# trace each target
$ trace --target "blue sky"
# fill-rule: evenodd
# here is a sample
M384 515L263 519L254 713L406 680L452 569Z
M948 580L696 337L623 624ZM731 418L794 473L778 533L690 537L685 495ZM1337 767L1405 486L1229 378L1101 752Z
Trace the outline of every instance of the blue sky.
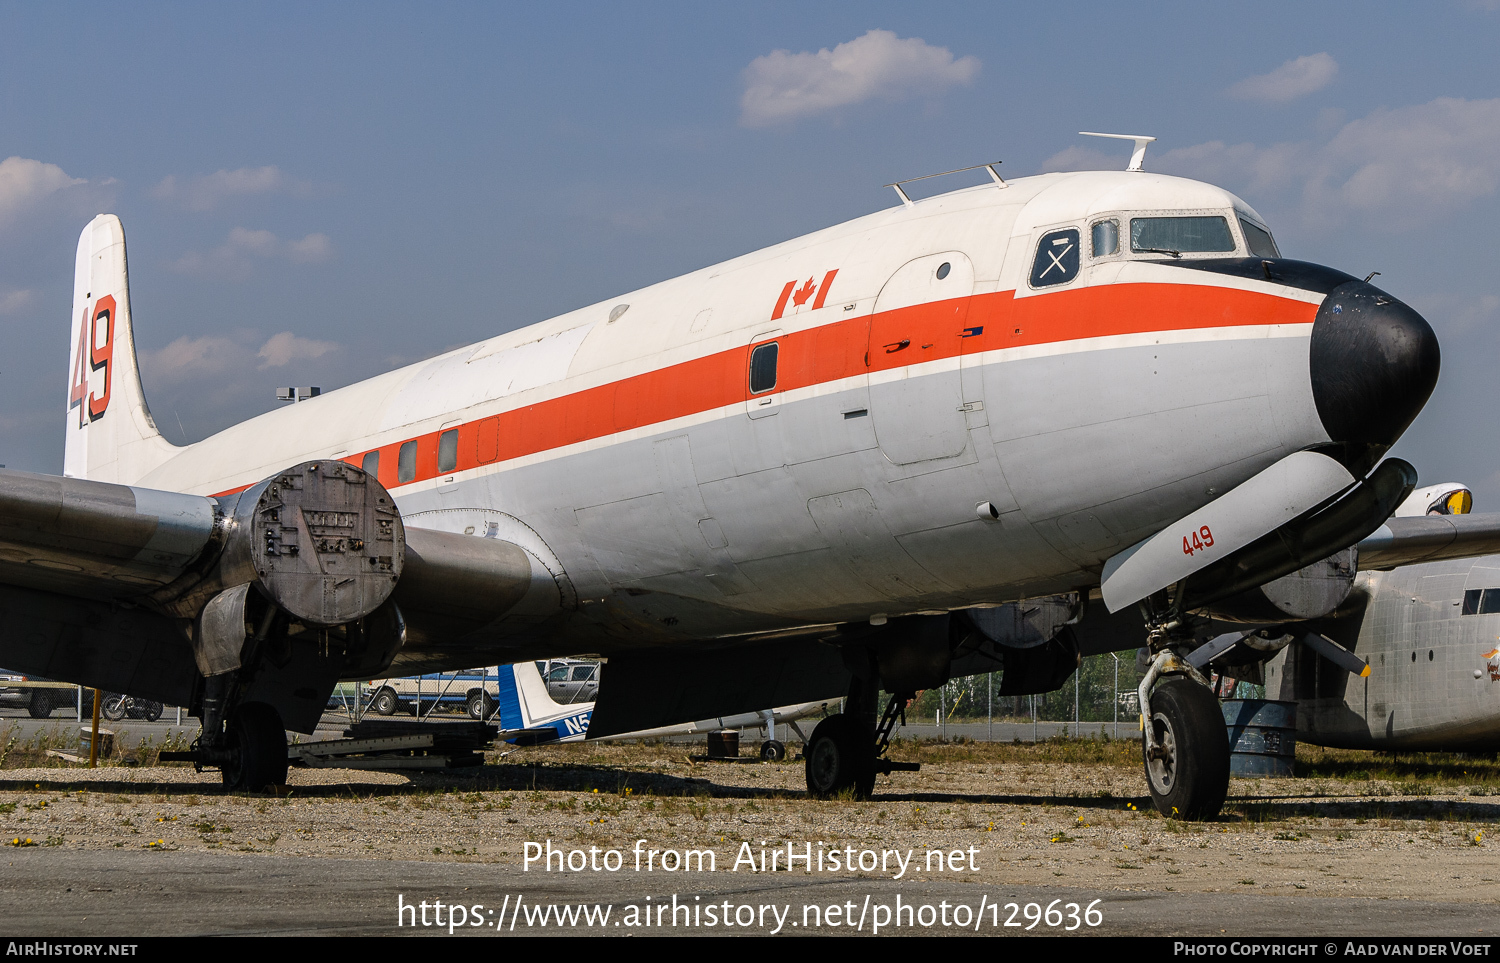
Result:
M277 385L339 385L894 203L888 181L1002 158L1007 176L1074 167L1123 167L1129 147L1088 142L1079 129L1156 134L1146 167L1210 180L1237 192L1269 219L1284 252L1376 279L1430 318L1444 346L1439 391L1398 449L1428 481L1461 480L1475 486L1478 510L1500 510L1500 391L1492 374L1500 347L1500 280L1491 255L1500 205L1500 2L1419 4L1233 5L757 4L0 4L0 414L0 464L44 472L60 470L73 250L82 224L103 209L121 214L129 238L133 304L146 390L159 424L173 441L195 440L272 406Z

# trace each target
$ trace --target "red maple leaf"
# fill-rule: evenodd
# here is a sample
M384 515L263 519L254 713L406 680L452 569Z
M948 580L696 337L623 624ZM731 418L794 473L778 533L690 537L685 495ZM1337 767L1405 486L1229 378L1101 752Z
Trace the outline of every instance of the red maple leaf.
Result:
M816 289L813 278L809 278L803 287L795 292L793 296L793 304L798 307L802 306L812 295Z

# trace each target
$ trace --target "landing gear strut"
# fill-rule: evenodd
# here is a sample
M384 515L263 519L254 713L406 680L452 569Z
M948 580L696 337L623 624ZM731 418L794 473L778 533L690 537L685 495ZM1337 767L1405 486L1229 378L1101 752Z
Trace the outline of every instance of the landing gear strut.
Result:
M1148 787L1155 808L1166 817L1195 821L1212 819L1219 814L1227 794L1230 766L1228 737L1220 705L1206 678L1184 659L1193 641L1190 625L1174 612L1159 620L1150 620L1149 643L1154 658L1138 689L1143 721L1143 761Z
M284 722L275 706L262 702L231 702L236 692L236 671L209 677L205 682L201 709L202 733L190 750L183 752L168 751L161 754L161 761L192 762L199 772L206 766L220 768L224 787L232 791L260 792L285 783L288 769L288 756Z
M861 800L873 794L875 775L897 771L917 771L921 764L897 762L883 758L897 719L904 723L904 710L914 696L910 694L896 694L891 697L877 726L873 717L879 691L875 684L857 677L852 682L844 713L828 717L818 724L804 749L808 793L817 798L829 798L848 791Z

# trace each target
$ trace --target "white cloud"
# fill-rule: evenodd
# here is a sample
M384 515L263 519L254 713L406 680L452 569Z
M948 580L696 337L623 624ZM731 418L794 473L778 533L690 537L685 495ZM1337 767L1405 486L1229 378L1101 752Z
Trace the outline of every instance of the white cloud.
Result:
M140 356L143 379L147 383L169 386L220 373L242 366L248 362L248 351L240 344L229 338L214 336L190 337L184 335L160 349L141 351Z
M282 367L296 360L314 359L335 350L339 347L336 343L298 337L288 330L274 335L259 348L258 356L262 361L258 368Z
M1070 146L1046 159L1039 168L1040 173L1067 171L1124 169L1125 161L1091 147Z
M11 155L0 163L0 228L23 212L35 206L51 195L68 188L88 183L83 179L70 177L57 165Z
M29 289L17 289L0 294L0 316L4 316L17 314L35 301L36 297L36 291Z
M1322 152L1323 167L1309 184L1309 195L1325 203L1363 211L1397 211L1404 221L1437 210L1450 210L1481 197L1492 195L1500 185L1500 99L1470 101L1443 97L1423 105L1389 110L1383 109L1343 126Z
M277 166L263 166L256 168L222 169L214 173L180 181L175 175L168 175L152 189L152 197L178 204L192 211L208 211L214 209L225 200L233 197L273 193L306 193L307 184L288 178Z
M1225 185L1258 204L1280 202L1294 208L1309 227L1331 227L1355 217L1384 230L1401 230L1436 218L1500 191L1500 99L1476 100L1441 98L1422 105L1380 110L1340 126L1326 140L1281 143L1263 147L1248 143L1233 145L1215 141L1165 152L1150 167Z
M180 273L242 281L249 276L255 260L277 259L306 264L324 261L334 256L331 241L326 234L312 233L299 240L281 240L273 232L235 227L230 233L224 244L207 252L189 252L168 265L171 269Z
M980 71L980 60L970 55L956 60L948 48L931 46L919 38L900 39L891 31L876 29L831 49L797 53L781 49L753 60L744 72L745 89L741 102L741 124L748 127L762 127L795 120L878 97L891 100L940 91L954 85L971 83Z
M140 357L143 377L147 383L167 388L215 378L228 372L243 371L253 366L261 370L285 366L294 362L315 359L339 349L339 344L300 337L289 331L274 334L256 349L253 332L239 331L232 338L220 335L182 336L159 349L142 351Z
M1338 71L1338 64L1330 54L1322 52L1289 60L1269 73L1244 79L1229 88L1230 95L1240 99L1272 103L1285 103L1320 90L1332 82Z

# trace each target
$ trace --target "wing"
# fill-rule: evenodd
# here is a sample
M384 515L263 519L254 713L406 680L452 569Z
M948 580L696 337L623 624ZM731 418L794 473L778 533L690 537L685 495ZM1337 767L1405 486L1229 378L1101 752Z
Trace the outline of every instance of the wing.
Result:
M1479 556L1500 553L1500 513L1433 515L1391 518L1357 545L1359 570L1387 570L1403 565Z

